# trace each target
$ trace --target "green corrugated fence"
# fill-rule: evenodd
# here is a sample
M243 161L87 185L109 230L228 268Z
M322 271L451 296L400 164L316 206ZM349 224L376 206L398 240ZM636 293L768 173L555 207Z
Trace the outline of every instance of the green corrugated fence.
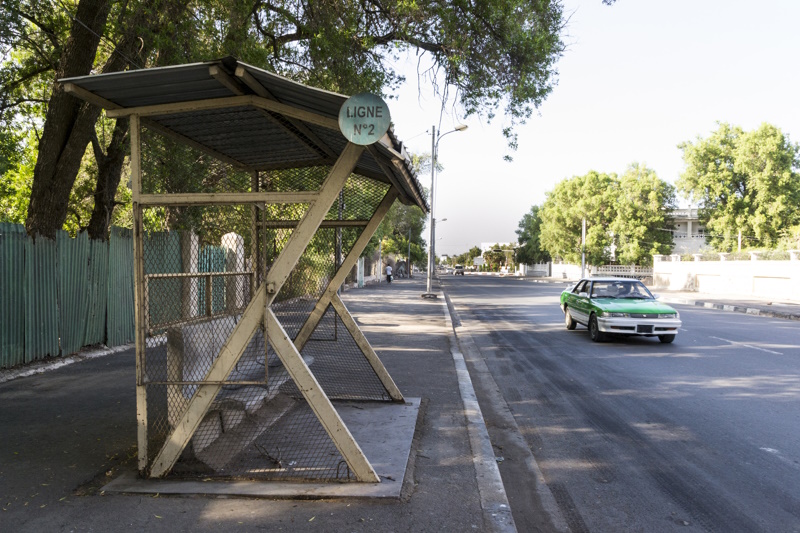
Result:
M5 368L52 356L66 355L76 352L83 346L105 342L110 347L132 342L134 337L132 235L130 230L112 228L110 242L92 241L83 233L73 240L63 231L58 233L55 241L43 238L31 239L22 225L0 223L0 368Z
M0 368L24 362L25 336L25 321L24 312L25 306L23 286L26 244L28 239L24 227L20 225L0 223Z
M132 230L128 229L112 227L108 247L108 270L106 294L114 296L108 298L107 311L107 344L112 347L133 342L135 329L134 318L134 308L133 251Z

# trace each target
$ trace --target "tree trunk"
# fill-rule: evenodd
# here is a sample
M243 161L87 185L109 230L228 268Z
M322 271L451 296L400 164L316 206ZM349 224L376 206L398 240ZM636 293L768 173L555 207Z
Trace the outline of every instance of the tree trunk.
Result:
M40 235L53 239L65 221L70 193L93 128L100 110L64 92L60 84L55 83L48 105L45 123L39 145L26 224L27 233L32 236ZM80 0L68 39L63 50L56 73L56 79L89 74L92 68L100 38L104 30L110 7L109 0Z
M94 206L87 230L89 239L106 240L115 204L116 193L121 177L122 168L127 151L127 136L129 124L128 119L117 119L111 140L104 154L95 135L92 141L98 169L97 180L94 195Z
M36 165L26 227L31 236L39 235L54 238L66 219L70 194L87 146L94 135L94 129L101 110L64 92L60 84L56 84L50 99ZM135 11L125 19L126 29L102 70L103 73L120 71L133 66L141 69L163 27L170 27L185 10L189 0L150 0L137 3ZM95 58L100 35L103 31L110 8L110 0L80 0L76 17L91 30L76 21L73 25L56 74L56 79L89 74ZM110 218L109 202L113 202L121 175L122 162L116 158L124 158L124 149L109 145L105 169L98 160L99 170L95 198L111 198L100 202L97 222L93 211L90 232L97 236L106 235ZM106 226L103 231L100 223L104 220ZM137 64L131 64L131 57Z

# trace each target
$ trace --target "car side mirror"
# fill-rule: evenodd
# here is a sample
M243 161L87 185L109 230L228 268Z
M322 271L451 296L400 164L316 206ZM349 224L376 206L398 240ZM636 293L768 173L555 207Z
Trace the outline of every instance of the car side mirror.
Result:
M654 299L660 299L661 295L656 293L654 293L652 294Z
M584 292L581 292L577 295L580 297L588 297L588 293Z

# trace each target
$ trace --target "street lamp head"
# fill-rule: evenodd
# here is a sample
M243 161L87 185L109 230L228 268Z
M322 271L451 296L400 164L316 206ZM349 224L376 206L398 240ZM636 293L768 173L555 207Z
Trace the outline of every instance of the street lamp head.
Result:
M466 124L460 124L456 126L455 127L455 131L463 131L469 128L468 127Z

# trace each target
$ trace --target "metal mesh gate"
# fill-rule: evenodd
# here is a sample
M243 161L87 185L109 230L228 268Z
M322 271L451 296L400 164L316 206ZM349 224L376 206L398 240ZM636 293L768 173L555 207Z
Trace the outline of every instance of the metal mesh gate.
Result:
M141 188L144 194L176 194L174 203L139 207L140 220L161 221L164 232L139 234L143 305L138 322L144 348L138 365L146 401L146 471L152 475L265 479L356 480L348 461L321 422L321 416L295 382L267 332L267 316L262 316L228 375L213 377L230 340L260 292L266 293L268 307L329 400L397 401L369 357L369 351L336 293L335 277L353 264L344 259L362 252L364 241L359 239L368 228L371 233L393 198L388 184L350 173L277 292L270 295L270 274L314 202L227 202L222 205L181 205L180 193L318 192L333 169L331 165L247 173L147 128L141 128ZM179 451L176 460L169 461L170 447ZM209 393L205 408L197 407ZM179 435L188 432L185 444Z

